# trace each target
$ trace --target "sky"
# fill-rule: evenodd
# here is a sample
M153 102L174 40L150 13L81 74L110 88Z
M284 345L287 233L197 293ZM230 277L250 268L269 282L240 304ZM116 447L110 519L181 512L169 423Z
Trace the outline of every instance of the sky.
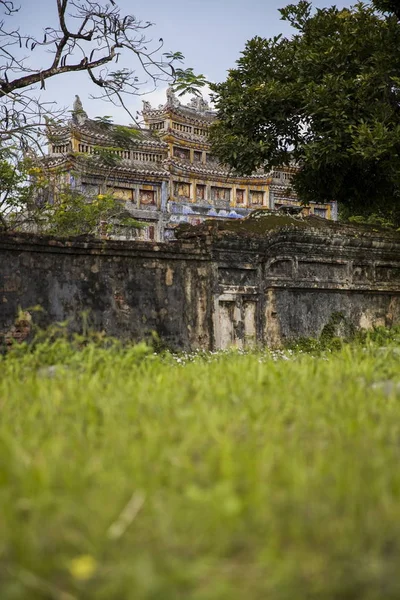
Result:
M290 36L291 30L287 23L281 22L278 9L291 2L282 0L119 0L118 4L123 14L132 14L140 20L155 23L147 32L147 37L157 43L159 38L164 38L164 51L181 51L185 57L184 67L192 67L195 72L204 74L209 81L218 82L226 78L227 70L233 67L248 40L255 36L271 37L280 33ZM75 94L79 94L85 109L90 117L109 115L117 122L128 123L132 120L124 111L102 101L90 99L91 94L97 94L96 86L91 83L86 73L62 75L46 82L46 91L41 93L41 99L51 102L55 101L59 107L72 107ZM13 26L19 26L22 33L40 34L46 26L55 24L57 19L56 0L16 0L21 9L12 19ZM29 58L32 66L45 69L52 58L36 48ZM165 85L144 98L155 106L165 102ZM312 4L318 8L335 4L340 8L355 3L348 0L316 0ZM142 107L142 98L130 97L129 108L134 115ZM137 68L137 75L142 75L137 64L130 59L117 65Z

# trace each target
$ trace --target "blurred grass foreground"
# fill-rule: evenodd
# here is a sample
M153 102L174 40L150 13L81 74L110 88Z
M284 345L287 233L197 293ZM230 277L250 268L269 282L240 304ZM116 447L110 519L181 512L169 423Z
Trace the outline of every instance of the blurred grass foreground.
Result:
M17 344L0 359L0 600L207 600L400 599L400 332L376 332L361 344L350 343L332 351L311 345L311 353L300 350L182 354L158 353L144 344L128 346L105 340L44 339L32 345Z

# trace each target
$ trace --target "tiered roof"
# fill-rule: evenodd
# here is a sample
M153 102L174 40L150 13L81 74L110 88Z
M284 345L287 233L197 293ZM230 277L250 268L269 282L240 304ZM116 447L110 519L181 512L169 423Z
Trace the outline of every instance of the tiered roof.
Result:
M172 89L168 87L167 94L167 103L156 108L152 108L150 102L144 100L142 113L145 121L152 120L158 120L166 116L171 116L182 117L187 121L196 124L209 126L216 118L216 113L210 108L209 104L200 97L194 97L188 105L181 104Z
M74 103L71 120L65 125L49 125L48 130L51 147L47 163L49 167L59 167L68 163L94 173L100 166L94 155L97 147L113 148L120 153L121 159L115 167L115 174L122 177L130 177L133 173L166 179L172 173L182 176L196 176L202 179L210 178L234 183L238 181L250 181L262 185L270 183L270 175L261 169L250 175L241 176L216 160L209 160L205 162L193 162L171 155L169 148L170 143L210 152L211 146L205 133L216 118L216 114L202 98L193 98L188 105L183 105L169 87L167 93L167 102L154 109L148 101L144 101L142 114L146 127L131 126L126 129L134 134L121 140L117 137L120 126L97 119L90 119L84 110L78 95ZM174 122L192 127L192 131L182 131L173 126ZM274 182L275 189L287 190L287 186ZM150 129L153 125L162 123L162 127L158 129ZM89 166L86 156L92 154ZM75 140L74 148L70 140Z

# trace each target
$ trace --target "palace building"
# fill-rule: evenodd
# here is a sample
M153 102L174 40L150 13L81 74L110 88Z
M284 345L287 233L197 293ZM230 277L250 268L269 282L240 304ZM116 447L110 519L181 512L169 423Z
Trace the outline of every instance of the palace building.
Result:
M216 118L215 113L202 98L193 98L188 105L183 105L169 87L166 104L153 109L149 102L143 102L143 127L131 127L126 136L126 129L97 119L90 119L84 110L80 98L76 97L70 122L64 125L49 126L49 151L46 160L50 172L57 173L57 179L90 196L109 193L123 202L132 217L147 225L135 234L142 239L161 241L174 239L174 227L183 222L195 225L207 219L242 219L255 209L277 210L301 205L289 185L297 167L286 167L267 173L260 170L249 176L239 176L223 165L212 155L208 136L209 128ZM327 219L336 219L336 203L314 204L304 208L303 212L316 214ZM126 238L128 233L120 230L116 237ZM114 157L108 166L103 155Z

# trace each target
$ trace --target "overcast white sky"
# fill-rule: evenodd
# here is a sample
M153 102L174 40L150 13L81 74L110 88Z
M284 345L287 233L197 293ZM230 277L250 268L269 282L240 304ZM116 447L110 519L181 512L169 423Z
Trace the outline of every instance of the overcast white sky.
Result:
M195 72L205 74L210 81L221 81L225 79L227 70L234 66L247 40L255 36L269 37L282 33L290 35L290 28L280 20L278 9L291 2L283 0L150 0L146 1L126 0L119 0L118 4L125 14L132 14L144 21L150 21L155 24L148 32L148 36L156 41L162 36L165 51L181 51L185 56L185 67L192 67ZM54 100L61 106L72 106L75 94L79 94L89 116L110 115L118 122L129 122L129 117L120 110L101 101L90 100L90 94L96 93L96 89L85 73L63 75L46 83L46 92L41 96L47 100ZM22 9L13 19L13 25L20 27L21 32L33 33L37 34L47 26L56 23L56 0L16 0ZM31 57L31 63L39 68L45 68L51 57L35 51ZM145 98L157 106L165 101L165 89L160 89ZM343 0L330 1L316 0L314 6L322 7L335 4L339 7L348 6L354 2ZM141 99L133 97L130 103L130 109L133 113L141 109Z

